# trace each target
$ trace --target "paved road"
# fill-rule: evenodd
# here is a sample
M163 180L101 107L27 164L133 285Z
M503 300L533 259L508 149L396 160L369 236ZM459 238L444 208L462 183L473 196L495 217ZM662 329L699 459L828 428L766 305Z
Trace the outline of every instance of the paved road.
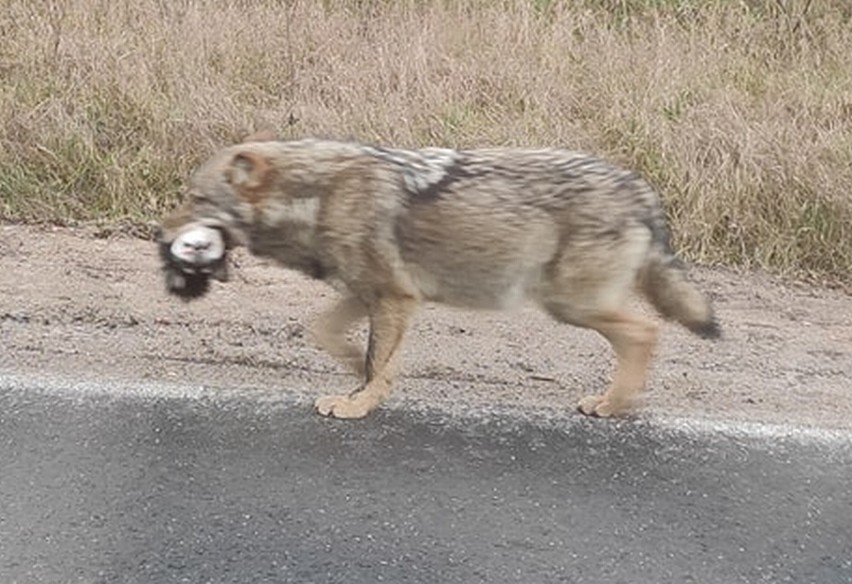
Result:
M609 422L571 418L534 423L508 415L467 421L423 412L384 411L361 423L330 421L311 415L307 403L204 391L192 395L143 387L48 387L0 377L0 583L138 582L453 583L736 583L783 582L832 584L852 581L852 457L849 439L824 439L683 430L647 422Z

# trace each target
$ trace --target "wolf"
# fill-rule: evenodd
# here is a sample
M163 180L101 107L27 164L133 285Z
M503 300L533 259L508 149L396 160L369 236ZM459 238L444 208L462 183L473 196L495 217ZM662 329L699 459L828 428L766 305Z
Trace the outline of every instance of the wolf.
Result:
M263 133L215 154L192 175L183 204L161 221L157 238L168 292L188 300L208 293L211 279L227 280L227 253L236 246L330 284L342 294L338 303L320 317L312 330L318 344L362 379L355 391L318 398L315 405L319 414L340 418L363 418L389 397L397 373L399 352L411 317L419 305L427 301L475 309L510 309L531 301L558 321L597 331L611 344L617 364L607 391L582 398L577 407L583 414L606 417L629 413L643 388L657 339L659 325L629 307L628 298L635 289L664 317L675 321L703 338L719 338L720 329L709 300L695 287L673 251L663 208L655 190L636 173L588 154L560 149L399 149L345 141L310 139L284 141ZM370 322L366 351L347 341L346 332L362 318Z

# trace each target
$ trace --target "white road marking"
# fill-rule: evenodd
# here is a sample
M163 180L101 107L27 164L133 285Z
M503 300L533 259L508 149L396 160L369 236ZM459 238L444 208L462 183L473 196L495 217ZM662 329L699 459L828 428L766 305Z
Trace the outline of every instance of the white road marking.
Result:
M47 374L32 374L0 369L0 391L12 391L21 394L34 391L50 393L73 401L95 397L100 398L127 399L139 398L193 400L220 402L236 401L264 406L309 405L317 397L304 389L287 390L244 387L233 389L178 383L108 379L97 381ZM718 436L753 440L763 443L783 440L806 444L847 447L852 446L852 431L761 422L723 420L697 417L669 416L653 413L642 415L637 419L599 422L626 425L633 424L661 431L694 436ZM392 400L383 407L391 410L412 410L426 416L429 412L454 418L469 419L474 422L484 419L483 410L473 407L459 407L458 403L446 404L446 411L438 401L426 403L413 400ZM565 428L578 423L588 423L588 419L573 413L547 411L537 408L507 408L500 408L498 415L516 418L520 422L541 420L551 428Z

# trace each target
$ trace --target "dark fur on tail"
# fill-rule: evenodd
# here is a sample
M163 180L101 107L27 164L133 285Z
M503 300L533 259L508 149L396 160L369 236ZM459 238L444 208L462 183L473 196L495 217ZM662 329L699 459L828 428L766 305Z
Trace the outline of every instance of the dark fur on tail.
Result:
M643 283L643 291L657 310L665 317L677 321L698 336L708 339L716 339L721 337L721 328L709 302L687 278L684 270L679 266L664 266L652 264L647 271Z
M714 339L721 337L721 329L709 300L688 279L684 265L674 254L670 244L670 235L661 212L659 217L655 217L647 223L652 235L652 245L647 262L640 276L640 288L653 305L664 317L677 321L695 334L703 338Z

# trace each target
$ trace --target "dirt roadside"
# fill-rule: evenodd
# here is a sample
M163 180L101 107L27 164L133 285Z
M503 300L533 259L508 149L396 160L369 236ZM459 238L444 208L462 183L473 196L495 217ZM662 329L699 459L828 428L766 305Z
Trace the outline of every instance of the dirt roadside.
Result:
M119 236L98 239L91 231L0 224L0 373L49 374L71 379L151 380L194 384L212 388L293 392L309 397L352 389L356 381L312 345L304 330L315 314L334 300L332 289L243 254L237 254L231 281L195 303L185 304L165 296L155 248L150 242ZM693 269L694 277L715 302L725 335L718 343L699 340L673 324L665 324L642 415L775 423L823 429L852 430L852 297L841 292L784 284L763 275ZM531 307L516 313L480 313L428 306L419 315L406 342L402 379L388 407L423 405L447 411L515 410L569 416L581 395L602 389L610 376L611 358L608 347L594 333L558 325Z

